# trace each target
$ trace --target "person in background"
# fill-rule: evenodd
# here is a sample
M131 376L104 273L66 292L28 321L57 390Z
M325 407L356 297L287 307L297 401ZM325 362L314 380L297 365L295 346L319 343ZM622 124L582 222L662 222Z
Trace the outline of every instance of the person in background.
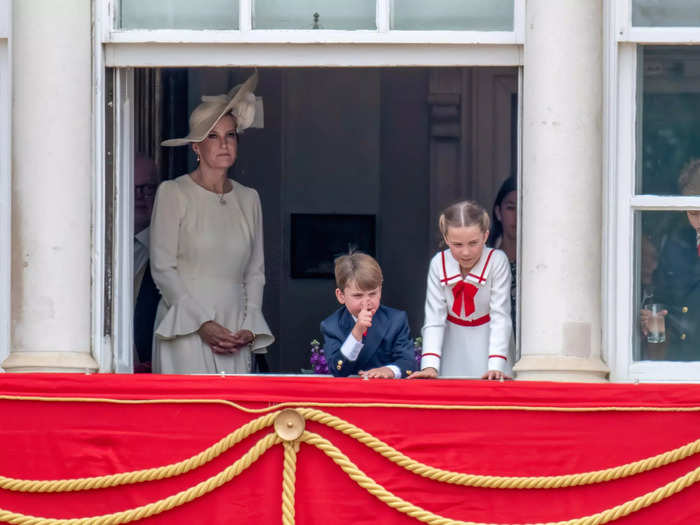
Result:
M151 268L154 280L162 294L156 317L153 368L156 373L249 373L252 369L253 354L265 352L274 339L262 313L262 302L265 280L263 246L263 220L260 200L257 191L228 178L228 171L238 158L238 134L254 122L256 100L253 91L257 83L257 72L245 82L220 96L204 97L189 118L189 134L185 137L163 141L164 146L190 146L197 156L198 165L192 172L161 184L156 194L151 229Z
M685 214L687 219L683 224L672 231L662 246L657 266L653 274L653 298L646 301L664 304L665 308L661 313L665 318L665 342L653 344L659 349L650 353L651 358L675 361L700 361L700 210L687 210ZM700 196L700 159L693 159L682 169L678 182L681 194L687 196ZM646 336L649 332L649 323L650 311L643 306L640 315L642 333Z
M155 192L158 185L157 169L154 162L147 155L137 154L134 160L134 263L133 269L134 281L134 372L151 372L153 330L156 311L160 298L160 294L152 279L149 262L150 232L150 224Z
M328 361L329 369L334 376L345 376L356 374L368 379L377 378L402 378L413 372L416 364L406 312L381 305L381 297L383 277L380 266L374 258L361 252L354 252L340 257L335 261L336 297L341 307L321 323L321 329L324 339L324 350Z
M511 302L511 317L514 333L516 325L517 275L517 181L515 177L511 176L503 182L497 194L492 210L492 225L488 241L489 246L502 250L508 258L511 270L510 298Z
M427 283L421 371L413 373L409 378L434 378L439 375L478 377L491 380L507 378L511 368L508 355L512 328L510 313L510 267L506 254L500 250L486 247L490 223L488 213L475 201L463 201L450 206L439 216L439 229L448 248L437 253L430 262Z

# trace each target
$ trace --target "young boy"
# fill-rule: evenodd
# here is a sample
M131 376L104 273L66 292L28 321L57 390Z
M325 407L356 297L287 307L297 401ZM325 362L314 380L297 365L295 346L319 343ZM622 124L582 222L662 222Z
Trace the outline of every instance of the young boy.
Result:
M346 376L356 373L365 378L404 378L417 368L413 347L410 338L406 312L380 305L383 278L381 269L375 259L365 253L355 252L335 260L336 297L340 304L344 305L321 323L321 330L324 337L324 351L331 373L336 376Z

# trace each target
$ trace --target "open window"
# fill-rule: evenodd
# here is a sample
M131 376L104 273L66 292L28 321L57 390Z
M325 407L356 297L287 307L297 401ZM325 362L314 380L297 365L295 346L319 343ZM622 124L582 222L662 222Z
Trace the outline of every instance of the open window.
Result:
M238 159L230 174L234 179L257 190L263 203L266 265L265 315L277 339L268 356L273 371L298 372L307 366L309 342L319 336L318 322L337 308L333 292L335 285L327 272L299 269L301 259L294 254L327 237L342 237L345 229L359 236L354 244L374 252L385 272L384 302L408 311L414 337L421 334L427 263L438 248L436 217L448 203L465 198L478 200L489 210L502 181L517 174L518 68L260 68L257 93L264 101L264 128L247 130L240 138ZM130 246L138 219L138 202L144 191L133 183L133 158L145 155L154 161L162 181L193 171L196 162L190 148L159 148L161 138L186 135L188 116L202 95L224 92L250 75L250 68L112 69L115 79L115 153L116 205L114 219L114 322L116 351L130 347L128 328L134 299L127 287L136 271ZM310 265L329 267L333 254ZM128 370L128 355L116 359Z
M104 136L104 149L96 152L107 174L95 197L98 205L96 244L102 273L95 288L95 326L101 328L94 344L104 370L131 371L132 361L134 194L134 158L145 153L156 163L161 180L192 171L194 158L187 148L158 148L160 140L185 134L188 114L203 95L224 92L258 68L260 79L256 92L264 100L264 128L245 131L232 177L260 192L265 224L266 285L264 311L277 340L268 357L273 371L296 372L308 367L309 341L319 336L318 322L336 308L331 279L292 276L292 216L357 215L371 218L377 256L385 271L384 302L408 310L414 337L420 333L428 259L437 248L437 211L459 198L474 198L490 208L501 181L519 172L519 86L524 3L504 0L465 4L379 1L338 3L330 8L321 2L284 3L265 0L221 1L194 16L185 3L168 1L145 4L126 0L97 3L98 51L105 67L96 81L105 94L104 115L96 114L97 136ZM220 13L207 21L199 15Z

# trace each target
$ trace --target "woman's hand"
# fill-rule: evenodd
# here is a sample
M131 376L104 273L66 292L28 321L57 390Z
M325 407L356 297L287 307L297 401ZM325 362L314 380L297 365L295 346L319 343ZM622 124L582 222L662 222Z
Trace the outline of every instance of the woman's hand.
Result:
M218 353L232 353L239 349L240 345L232 332L215 321L207 321L201 325L197 332L204 342L209 345L213 352Z
M513 379L509 376L508 376L502 372L497 370L488 370L482 377L482 379L491 380L496 380Z
M255 337L253 333L249 330L243 329L234 333L233 337L236 342L237 348L241 348L248 345L254 341Z
M433 379L438 377L438 373L436 369L432 367L426 367L425 369L418 371L414 372L407 377L407 379L415 379L426 378Z

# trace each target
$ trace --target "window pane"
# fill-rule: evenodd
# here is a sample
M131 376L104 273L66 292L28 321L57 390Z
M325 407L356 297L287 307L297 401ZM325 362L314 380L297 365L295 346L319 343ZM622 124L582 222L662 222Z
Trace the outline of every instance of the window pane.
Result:
M392 29L405 30L470 30L493 31L513 31L513 24L514 0L432 0L428 3L424 0L392 0Z
M238 0L208 0L204 3L193 2L189 0L121 0L120 7L120 27L124 29L204 29L221 30L238 28Z
M375 0L295 0L291 2L287 0L254 0L254 13L253 28L258 29L334 29L338 30L361 29L376 30L376 9Z
M700 26L700 0L633 0L632 5L632 25L637 26L679 27Z
M700 211L692 212L645 211L637 213L637 251L638 255L637 288L637 303L639 307L639 322L635 321L636 360L700 361L700 256L698 244L700 237ZM700 164L692 176L700 194ZM653 315L656 308L660 315Z
M637 182L636 193L647 194L679 195L678 178L683 166L694 158L700 158L700 48L689 46L678 47L670 46L644 46L640 56L640 97L638 101L638 126Z

